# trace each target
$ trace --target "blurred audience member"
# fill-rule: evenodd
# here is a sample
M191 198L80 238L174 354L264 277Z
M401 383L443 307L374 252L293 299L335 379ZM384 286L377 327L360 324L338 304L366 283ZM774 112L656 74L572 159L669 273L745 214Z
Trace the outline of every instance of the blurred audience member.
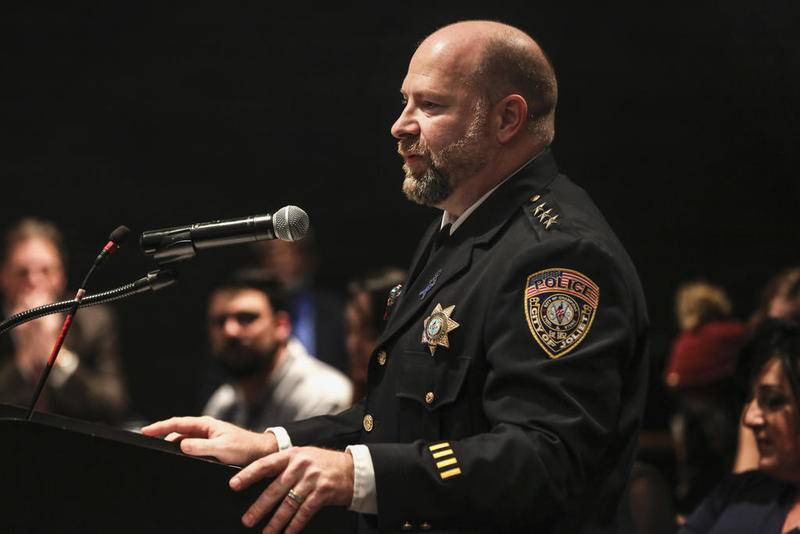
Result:
M745 425L756 439L758 455L757 470L730 475L717 486L685 523L681 533L796 533L800 527L800 419L798 408L800 386L800 330L796 323L766 320L754 334L744 354L754 362L755 374L743 420Z
M766 320L774 319L800 322L800 268L789 268L774 276L767 284L762 292L759 307L750 319L750 329L754 330ZM733 471L739 473L755 469L758 461L758 452L755 439L752 433L742 424L739 429L738 447ZM741 373L747 376L754 364L745 357L740 361Z
M677 477L676 497L679 511L689 511L730 471L734 457L741 398L736 387L735 374L738 353L744 341L745 325L731 318L731 305L724 291L719 287L702 282L693 282L680 287L676 295L676 315L681 332L674 342L665 373L665 382L677 399L678 409L671 422L672 435L676 445Z
M770 280L765 287L761 297L759 309L755 312L750 321L752 326L756 326L765 319L779 319L800 322L800 268L796 267L784 270Z
M38 404L38 409L78 418L119 424L129 404L121 375L116 326L109 309L102 306L81 309L77 315ZM29 218L23 220L8 230L4 237L0 267L0 287L4 315L9 316L24 310L66 298L66 248L60 231L50 222ZM30 403L36 385L62 327L64 316L56 313L18 326L0 344L0 401L26 406Z
M271 273L286 288L287 300L287 307L293 326L293 334L305 347L309 353L343 372L347 372L348 366L345 344L344 307L343 299L331 292L317 287L315 278L318 264L314 233L310 232L303 239L293 242L277 240L262 241L255 244L254 249L261 266Z
M350 407L353 387L344 375L332 367L311 357L300 342L293 338L291 321L286 311L281 286L271 275L261 270L242 270L233 274L215 287L210 295L208 306L208 334L212 355L228 374L228 381L214 392L203 411L207 415L256 431L317 415L336 413Z
M350 376L354 386L354 400L360 399L365 392L369 362L385 323L386 309L392 297L391 292L405 280L405 272L396 268L386 268L364 278L353 281L349 286L350 297L346 309L346 320L347 328L346 345L349 358Z

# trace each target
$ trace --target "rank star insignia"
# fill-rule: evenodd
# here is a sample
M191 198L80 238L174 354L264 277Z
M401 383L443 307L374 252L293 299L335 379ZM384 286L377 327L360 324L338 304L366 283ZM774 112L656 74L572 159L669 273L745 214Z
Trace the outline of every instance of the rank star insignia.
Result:
M549 217L552 210L553 209L548 209L545 211L541 212L541 213L539 216L539 221L542 222Z
M544 224L545 225L545 229L549 229L551 225L556 224L559 216L558 215L554 215L548 219Z
M441 304L437 304L430 316L424 320L423 331L421 342L428 345L432 356L434 355L437 346L449 347L449 342L448 333L461 326L449 316L454 312L455 304L443 309Z

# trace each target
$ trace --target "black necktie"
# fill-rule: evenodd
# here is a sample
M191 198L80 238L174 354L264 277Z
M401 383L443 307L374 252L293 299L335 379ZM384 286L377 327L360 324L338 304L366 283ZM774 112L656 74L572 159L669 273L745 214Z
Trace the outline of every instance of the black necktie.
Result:
M450 232L452 225L451 223L448 223L439 231L435 237L431 250L431 257L438 250L449 240L450 236Z

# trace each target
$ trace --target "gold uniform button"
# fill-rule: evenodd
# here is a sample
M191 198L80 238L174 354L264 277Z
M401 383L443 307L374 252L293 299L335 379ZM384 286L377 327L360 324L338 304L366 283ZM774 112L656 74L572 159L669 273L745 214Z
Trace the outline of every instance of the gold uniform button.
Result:
M405 522L404 522L401 528L402 531L410 531L414 529L414 525L411 523L407 521Z
M426 522L422 522L419 528L424 531L431 530L432 526L430 523Z
M369 414L368 414L364 416L363 421L363 427L366 432L371 432L373 429L374 424L373 417Z
M387 356L386 350L382 350L378 353L377 357L377 361L380 366L384 366L386 362Z
M434 392L430 391L426 393L425 398L425 402L428 404L432 404L435 398Z

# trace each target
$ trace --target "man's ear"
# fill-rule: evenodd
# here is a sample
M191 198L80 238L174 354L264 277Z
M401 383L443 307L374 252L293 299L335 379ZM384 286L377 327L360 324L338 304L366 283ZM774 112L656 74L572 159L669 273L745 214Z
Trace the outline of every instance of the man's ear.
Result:
M527 103L522 95L516 94L511 94L499 101L495 106L495 116L497 120L498 127L497 132L497 141L501 144L505 144L515 138L520 131L524 129L527 122L528 108Z
M292 327L289 314L285 311L275 311L274 317L277 335L282 342L286 342L290 338L292 331Z

